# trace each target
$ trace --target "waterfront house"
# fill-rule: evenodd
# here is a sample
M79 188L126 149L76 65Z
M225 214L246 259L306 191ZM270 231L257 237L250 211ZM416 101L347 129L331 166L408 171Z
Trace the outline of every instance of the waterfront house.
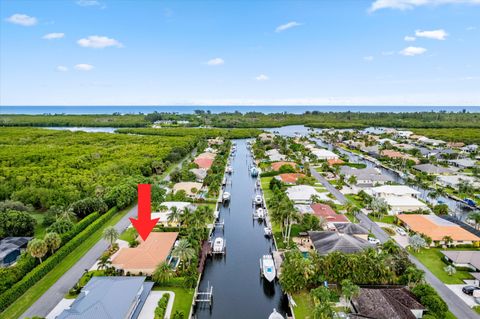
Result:
M104 318L120 318L137 319L153 286L153 282L145 282L146 277L114 277L116 276L102 277L92 277L82 290L80 294L71 305L56 317L56 319L81 319Z
M407 154L404 154L404 153L392 150L382 150L380 154L382 156L387 157L391 159L396 159L411 160L417 164L421 163L420 162L418 159Z
M320 195L314 187L307 185L298 185L296 186L292 186L287 188L286 193L289 199L294 202L297 203L306 203L310 204L312 200L311 201L312 196L320 196Z
M456 159L454 160L449 160L448 163L452 165L461 169L471 168L475 166L476 164L477 163L473 160L469 159Z
M316 204L311 204L312 213L320 219L322 219L326 222L328 230L329 229L336 229L335 227L335 223L351 223L345 215L336 213L329 205L318 203L314 203Z
M341 233L353 236L355 236L362 239L367 240L370 233L367 229L359 224L353 223L341 223L335 222L337 223L334 223L335 230Z
M467 145L463 147L462 146L462 151L469 153L472 153L477 151L478 149L478 145L476 144L470 144L468 145Z
M203 181L207 175L207 169L205 168L193 168L195 169L190 169L190 173L191 171L195 176L197 182L202 183L203 183Z
M26 248L28 243L33 237L7 237L0 240L0 267L8 266L16 262L21 254Z
M475 177L467 175L459 174L455 175L449 176L438 176L437 179L439 183L445 186L451 187L454 188L458 188L459 185L462 181L470 183L476 188L480 188L480 183Z
M168 219L174 207L180 212L184 212L187 208L191 213L197 208L192 203L188 202L178 202L173 201L169 202L164 202L160 205L165 207L165 211L155 212L151 214L151 219L160 218L156 224L166 226L173 226L177 227L179 225L179 221L174 222L172 223L168 221Z
M344 161L338 158L336 159L331 159L327 160L327 164L330 166L337 165L341 165L345 163Z
M426 204L420 201L416 197L421 193L407 186L401 185L384 185L382 186L375 187L370 190L373 197L382 198L386 201L390 208L389 214L394 215L403 212L409 212L416 211L420 209L427 209L428 207Z
M431 139L426 137L421 137L417 140L420 142L427 145L436 146L442 145L446 144L446 142L442 140L435 139Z
M461 244L474 244L479 242L480 238L474 234L466 230L458 225L432 214L428 215L412 214L399 214L397 217L406 228L410 231L430 237L432 240L432 246L441 245L445 244L444 239L445 236L449 236L454 242L450 243L454 246Z
M160 263L164 262L176 264L178 261L173 258L170 254L178 235L178 232L151 232L146 241L138 237L139 245L133 248L121 248L112 261L112 265L117 269L121 269L132 274L141 274L151 275Z
M299 178L304 178L305 176L304 174L300 173L283 173L285 174L280 174L274 177L275 178L282 182L286 184L293 185L295 185L297 182Z
M219 137L217 137L213 139L208 139L208 144L209 146L218 145L222 145L224 142L223 138Z
M273 171L279 171L281 167L285 165L290 166L296 170L297 164L293 162L280 161L278 162L271 163L271 167Z
M361 187L371 187L379 184L381 185L394 180L387 174L382 174L380 170L376 168L368 168L358 169L347 166L341 166L340 173L344 175L347 179L354 175L356 179L356 186Z
M216 153L212 152L204 152L196 156L197 159L201 159L199 158L205 159L209 159L213 160L216 156Z
M413 168L421 172L434 175L453 174L454 172L450 169L443 167L431 164L421 164L413 166Z
M377 288L372 288L360 288L358 296L354 297L351 302L352 306L352 314L348 316L351 318L364 318L387 319L418 319L422 318L425 307L417 301L414 295L405 287Z
M314 148L312 150L311 148L311 153L315 156L320 160L334 160L339 158L339 156L331 151L330 150Z
M195 197L198 192L199 191L200 191L202 187L202 183L194 182L179 182L173 186L173 193L177 193L179 191L185 191L186 195L190 197Z
M356 253L361 251L375 246L366 240L353 235L342 233L335 231L309 231L308 233L310 242L319 255L326 255L333 252L337 251L348 254L352 253Z
M194 161L194 163L198 165L199 168L208 170L213 165L213 161L215 160L208 158L196 158Z
M261 133L258 137L262 143L268 143L272 142L275 136L274 134L270 133Z
M401 130L397 130L394 134L397 138L408 138L414 133L411 131Z
M272 149L265 152L266 156L270 159L269 160L273 162L278 161L282 161L286 160L286 156L282 154L276 149Z

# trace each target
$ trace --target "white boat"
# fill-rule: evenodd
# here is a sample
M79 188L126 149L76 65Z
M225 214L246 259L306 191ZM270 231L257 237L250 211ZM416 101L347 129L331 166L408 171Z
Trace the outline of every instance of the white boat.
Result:
M224 242L223 238L219 237L216 237L213 244L213 252L215 253L219 253L223 252L224 248Z
M231 174L233 172L233 168L231 166L227 166L226 169L226 173Z
M263 201L261 195L256 195L254 199L254 203L257 205L261 205Z
M274 261L272 255L263 255L263 256L260 260L260 265L262 273L263 276L270 282L274 281L274 280L276 276L276 270L274 265Z
M259 173L258 169L256 167L252 167L250 170L251 176L253 177L257 177Z
M272 229L269 227L264 227L264 235L270 237L272 234Z
M263 219L265 216L264 209L262 208L258 208L256 211L256 217L259 219Z
M229 201L231 196L232 195L228 192L224 192L222 196L223 201Z
M269 319L284 319L284 318L281 314L277 312L275 308L274 307L273 311L268 318Z

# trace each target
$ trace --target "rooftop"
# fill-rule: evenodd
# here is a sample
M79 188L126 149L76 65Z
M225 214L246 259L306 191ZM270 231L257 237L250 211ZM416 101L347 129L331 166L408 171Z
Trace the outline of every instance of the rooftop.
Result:
M478 269L480 269L480 251L459 251L455 250L457 251L441 251L442 254L449 258L452 262L462 264L469 264Z
M329 205L318 203L316 203L311 205L314 215L323 218L328 222L337 223L349 223L348 219L345 215L336 213Z
M418 195L421 193L407 186L403 185L382 185L384 186L380 186L372 188L372 192L375 194L383 194L400 196L407 195Z
M31 237L7 237L0 240L0 260L1 260L7 256L7 255L13 251L23 247L28 244L28 242L33 238Z
M447 168L430 164L419 164L412 167L415 168L415 169L426 173L433 174L449 174L453 173L453 171Z
M271 164L272 170L277 171L283 166L286 165L290 166L294 168L296 168L297 164L293 162L279 161L280 162L275 162Z
M300 173L283 173L285 174L281 174L277 175L280 180L286 183L296 183L299 178L305 177L305 175Z
M345 253L355 253L374 246L367 241L358 237L334 231L310 231L308 233L311 240L315 248L320 255L325 255L335 251L339 251Z

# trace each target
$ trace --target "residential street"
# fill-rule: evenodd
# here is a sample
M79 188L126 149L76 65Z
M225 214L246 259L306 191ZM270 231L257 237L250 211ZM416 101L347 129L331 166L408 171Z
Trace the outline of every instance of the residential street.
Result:
M109 245L107 241L101 239L74 265L42 295L20 318L23 318L36 316L43 317L47 316L54 307L61 301L71 288L75 285L85 272L93 266L97 260L108 247ZM137 217L137 204L115 225L116 230L120 233L124 231L130 224L129 217ZM185 161L183 160L177 164L177 168ZM166 175L165 180L168 180L170 176Z
M409 258L417 267L425 272L425 279L429 284L433 286L442 298L448 305L449 309L457 318L468 319L476 319L480 318L469 306L443 283L437 278L419 261L409 253ZM372 232L382 243L390 239L390 237L374 222L363 212L356 215L361 225ZM346 203L347 201L346 197L338 190L334 187L320 174L314 169L314 168L310 168L312 175L329 191L342 203Z

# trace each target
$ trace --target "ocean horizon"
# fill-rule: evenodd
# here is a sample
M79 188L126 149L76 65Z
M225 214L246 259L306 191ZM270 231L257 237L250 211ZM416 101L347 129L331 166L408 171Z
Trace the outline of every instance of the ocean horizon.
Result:
M480 106L299 106L207 106L122 106L118 106L113 105L109 106L0 106L0 114L110 114L118 112L123 114L130 113L151 113L155 111L160 112L175 112L183 114L193 113L196 110L210 111L212 113L234 112L237 111L243 113L251 112L274 113L279 113L283 112L295 114L301 114L307 111L328 112L361 112L368 113L385 112L389 113L436 112L444 111L449 112L480 112Z

